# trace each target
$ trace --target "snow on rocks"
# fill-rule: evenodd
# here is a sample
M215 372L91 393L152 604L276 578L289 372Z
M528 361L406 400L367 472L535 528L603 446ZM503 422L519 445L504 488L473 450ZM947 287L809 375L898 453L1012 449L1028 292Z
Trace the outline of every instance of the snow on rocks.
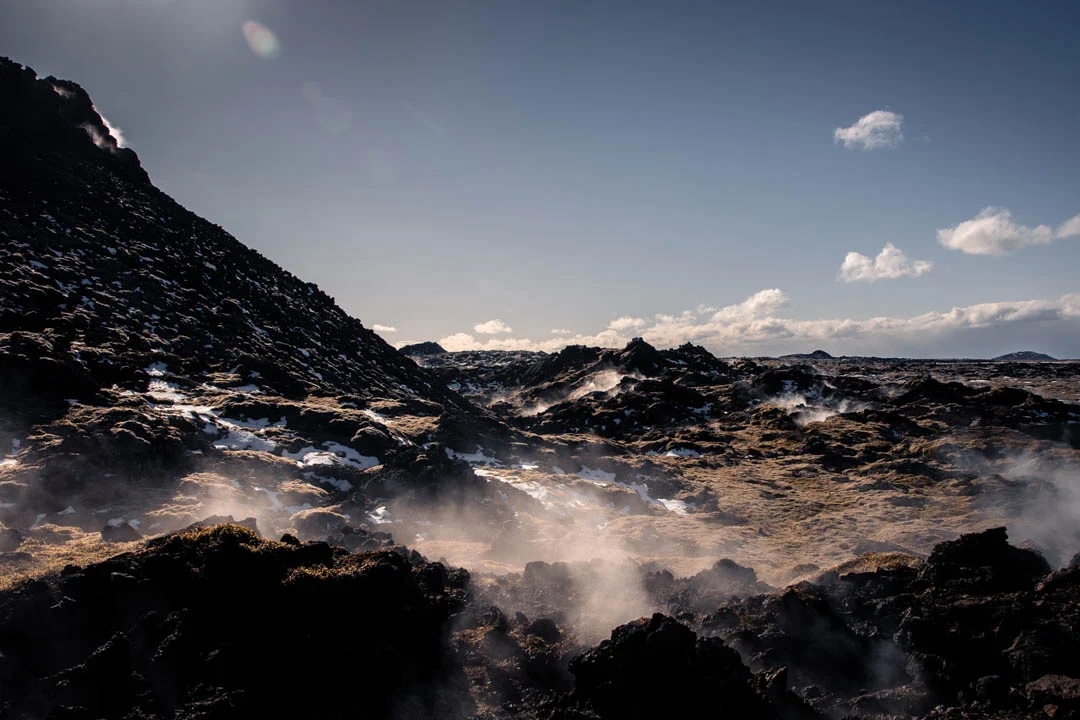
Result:
M582 466L582 468L577 474L578 477L602 486L610 484L614 482L616 477L616 473L597 469L592 469L586 466Z
M378 506L378 507L366 514L365 518L369 522L376 525L387 524L394 522L390 518L390 514L388 509L385 505Z
M360 470L364 470L381 465L381 460L376 457L363 455L352 448L336 442L325 442L322 449L312 446L308 446L296 452L284 452L283 456L296 462L298 466L308 468L322 466L345 465Z
M701 454L696 450L688 448L674 448L664 453L664 457L681 458L698 458Z
M492 451L477 446L476 452L470 453L466 453L453 450L449 448L445 449L447 456L453 459L460 459L474 465L501 465L501 462L491 453Z
M150 365L144 370L147 375L154 378L160 378L165 376L168 372L167 365L162 362L155 362Z

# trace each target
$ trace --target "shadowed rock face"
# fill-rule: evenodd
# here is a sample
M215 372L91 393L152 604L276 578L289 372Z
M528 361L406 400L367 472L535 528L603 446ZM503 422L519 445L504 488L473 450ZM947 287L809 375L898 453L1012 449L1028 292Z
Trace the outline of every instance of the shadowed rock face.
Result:
M1044 560L1034 552L1010 546L1003 527L938 545L923 565L829 576L820 584L803 583L780 594L728 603L702 621L706 632L716 633L739 651L754 671L787 668L789 680L818 709L829 714L875 717L894 714L906 717L970 717L959 714L939 715L934 706L989 713L985 717L1024 718L1043 710L1030 684L1057 688L1054 706L1073 707L1069 687L1046 680L1046 676L1078 677L1080 666L1071 649L1080 639L1080 573L1072 567L1051 573Z
M0 138L5 154L5 163L0 172L5 181L18 182L48 181L55 171L79 172L79 166L102 166L111 173L135 185L149 185L149 178L133 150L118 146L85 90L76 83L51 77L38 80L32 69L23 67L5 58L0 58L0 95L5 98Z
M401 353L408 356L421 356L442 354L446 352L437 342L423 342L403 346L398 349Z
M774 715L767 703L753 691L750 672L742 663L737 653L717 638L697 638L693 631L673 619L656 613L649 619L644 619L616 628L609 639L575 659L569 666L575 677L575 695L593 708L601 718L649 718L667 715L686 718L727 717L768 717Z
M391 551L352 555L323 543L269 543L245 527L226 525L188 531L150 543L146 549L83 569L71 567L58 576L0 595L0 651L4 656L0 694L4 717L176 717L293 717L390 716L400 708L419 717L442 717L441 685L459 682L444 645L450 615L463 606L467 574Z

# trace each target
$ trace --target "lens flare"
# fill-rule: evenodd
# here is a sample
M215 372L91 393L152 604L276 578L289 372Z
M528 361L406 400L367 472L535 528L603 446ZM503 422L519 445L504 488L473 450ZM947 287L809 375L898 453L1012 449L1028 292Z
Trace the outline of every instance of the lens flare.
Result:
M254 20L247 20L242 27L242 32L249 47L253 53L261 59L268 60L279 55L281 47L279 42L275 35L268 27Z

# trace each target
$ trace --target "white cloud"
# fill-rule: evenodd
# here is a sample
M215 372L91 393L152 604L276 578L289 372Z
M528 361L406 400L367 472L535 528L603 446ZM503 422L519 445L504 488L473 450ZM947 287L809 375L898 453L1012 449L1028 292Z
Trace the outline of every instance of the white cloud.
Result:
M396 333L397 329L396 327L378 324L377 323L372 325L373 332L382 333Z
M478 342L473 336L466 333L457 333L438 340L438 344L445 350L449 352L454 352L466 350L485 349L496 349L494 348L485 347L483 343Z
M960 223L954 227L937 230L937 239L943 246L969 254L986 255L1003 255L1028 246L1047 244L1053 240L1054 232L1049 226L1043 225L1031 228L1015 224L1008 209L987 207L974 218Z
M703 345L719 355L752 355L785 353L828 345L830 351L896 354L904 349L930 356L943 356L955 339L976 332L1012 337L1031 331L1035 340L1056 336L1075 337L1080 330L1080 294L1069 294L1053 300L1031 300L982 303L907 317L797 319L781 316L791 299L777 288L757 292L742 302L727 306L711 314L688 310L677 315L657 315L643 327L634 328L632 333L607 328L597 333L536 339L508 337L479 339L463 332L438 340L447 351L480 349L556 351L567 345L576 344L620 348L636 335L659 347L672 347L688 342Z
M572 331L562 328L551 329L551 334L561 336L571 335Z
M883 249L873 259L854 251L847 253L839 272L839 279L845 282L874 282L878 280L920 276L930 271L933 267L933 262L918 260L913 261L891 243L886 243Z
M1058 228L1055 234L1057 238L1062 239L1071 237L1080 236L1080 213L1062 223Z
M788 295L779 289L774 288L759 291L741 303L724 307L718 310L713 315L711 319L715 322L746 320L763 316L779 311L788 305L790 301ZM689 313L684 312L683 318Z
M995 207L987 207L974 218L960 223L954 227L937 230L937 239L943 246L969 254L998 256L1005 255L1025 247L1048 244L1057 239L1063 239L1080 235L1080 214L1063 222L1056 230L1046 224L1031 228L1015 223L1009 210Z
M608 328L618 331L624 331L645 326L648 322L641 318L626 316L615 319L609 323Z
M878 149L896 146L903 140L902 129L903 115L883 110L876 110L862 117L851 126L844 128L836 128L834 132L834 141L843 143L846 148L860 148L866 150Z
M497 318L475 325L473 329L477 333L487 335L504 334L512 332L512 328Z

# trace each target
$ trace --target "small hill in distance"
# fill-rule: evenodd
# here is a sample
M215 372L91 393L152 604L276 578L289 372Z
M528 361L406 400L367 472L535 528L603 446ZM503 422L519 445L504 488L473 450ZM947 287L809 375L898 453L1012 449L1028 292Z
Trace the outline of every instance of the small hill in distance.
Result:
M798 353L781 356L781 359L819 360L828 360L835 359L834 356L823 350L818 349L810 353Z
M437 342L431 341L417 343L402 346L399 350L402 354L410 356L421 356L441 354L446 353L446 350L440 346Z
M1045 354L1027 350L1009 353L999 356L993 358L993 361L1007 361L1016 362L1021 361L1025 362L1036 361L1053 361L1057 359Z

